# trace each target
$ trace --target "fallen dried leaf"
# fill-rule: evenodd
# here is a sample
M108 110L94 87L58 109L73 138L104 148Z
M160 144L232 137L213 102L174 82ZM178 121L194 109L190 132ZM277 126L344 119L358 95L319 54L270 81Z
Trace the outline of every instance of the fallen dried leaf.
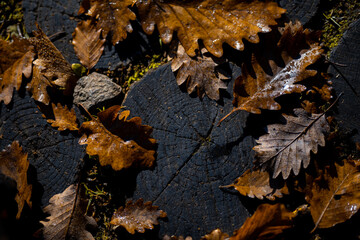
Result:
M202 240L224 240L229 238L229 235L225 233L223 233L220 229L216 229L214 230L209 234L207 234L200 239Z
M292 218L295 217L295 213L288 211L283 204L277 204L273 205L267 204L260 205L252 216L246 220L242 227L236 231L230 240L251 240L255 239L259 240L272 239L276 237L281 234L283 230L288 229L292 227Z
M88 21L83 21L78 24L73 35L73 39L72 43L74 46L74 50L80 61L88 70L94 67L100 58L103 52L104 48L105 39L100 39L101 29L96 30L95 26L93 25L91 20L86 20Z
M49 87L53 87L52 83L41 73L43 68L42 66L33 65L33 74L31 82L28 83L26 87L27 90L32 93L32 98L33 98L37 101L38 101L47 105L50 103L50 97L47 91L48 86Z
M111 165L114 170L119 170L133 166L152 167L155 159L154 155L155 139L151 138L150 135L152 131L152 127L145 125L141 125L141 120L138 116L128 120L127 119L130 113L129 111L123 111L120 115L119 112L122 106L114 106L98 114L99 120L95 119L88 122L84 122L80 128L80 132L84 134L79 141L80 145L87 144L86 151L89 155L98 155L101 166Z
M330 130L324 114L314 114L310 116L302 109L293 109L297 117L283 114L287 124L273 124L268 126L269 133L263 136L261 136L257 142L257 143L261 144L254 147L256 162L261 165L266 164L273 166L273 178L276 178L281 172L283 178L286 179L289 177L291 170L298 176L302 164L303 168L307 168L310 162L310 151L316 154L318 150L318 145L325 146L325 138L324 134L328 133Z
M134 234L135 230L139 232L144 233L146 229L153 229L153 225L159 224L157 219L166 217L166 213L161 210L158 210L158 206L152 206L152 202L147 202L143 203L143 199L139 199L134 204L131 200L127 202L125 207L120 207L114 214L110 223L119 226L123 226L129 233Z
M27 159L28 154L23 152L20 146L18 141L15 141L10 145L0 152L0 173L12 179L16 182L18 192L15 198L18 205L18 210L16 218L19 219L25 203L26 202L31 208L32 204L31 199L32 189L32 185L28 185L27 178L27 171L29 166L29 162Z
M42 230L44 240L70 239L87 240L94 240L94 237L85 229L87 225L96 225L95 220L91 217L85 215L86 204L84 205L79 194L79 190L76 185L71 185L63 191L65 192L55 195L49 200L50 204L44 208L44 212L51 214L47 219L49 221L40 221L44 226Z
M311 188L311 192L308 191L306 195L306 200L310 205L311 214L315 223L314 231L317 227L322 228L328 228L345 221L351 218L358 210L360 206L360 162L357 160L344 160L343 165L336 163L335 162L334 167L326 168L321 176L313 181Z
M59 131L69 130L72 131L78 130L78 125L76 121L76 117L75 110L73 109L72 108L70 112L68 108L65 104L65 107L62 107L60 103L57 104L57 107L56 105L52 103L52 107L55 118L55 120L49 119L48 118L47 122L51 123L51 126L56 128L57 126Z
M217 68L223 61L214 57L210 55L208 51L204 48L201 49L201 54L195 58L191 58L186 54L185 50L181 44L179 43L176 56L173 60L171 66L173 72L178 71L176 78L177 80L177 84L181 85L186 82L186 86L189 94L195 91L195 87L197 89L197 93L200 98L203 98L205 94L210 98L214 100L219 100L220 96L220 89L226 89L227 85L222 81L230 78L221 73Z

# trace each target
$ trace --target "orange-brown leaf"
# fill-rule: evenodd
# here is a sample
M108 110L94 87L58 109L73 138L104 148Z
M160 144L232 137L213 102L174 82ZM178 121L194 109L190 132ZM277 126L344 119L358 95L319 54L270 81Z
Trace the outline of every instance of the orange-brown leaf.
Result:
M288 211L283 204L277 204L273 205L267 204L260 205L252 216L246 220L242 227L236 231L230 240L252 240L256 239L259 240L272 239L276 237L284 231L282 230L288 229L292 227L292 219L295 215L295 213Z
M41 72L43 68L42 66L33 65L33 73L31 82L28 83L26 87L28 91L32 93L32 98L33 98L37 101L44 103L47 106L50 102L50 97L47 90L48 87L53 87L53 85Z
M334 167L326 168L321 177L314 180L311 187L311 192L307 193L306 199L310 206L311 214L315 223L315 228L328 228L345 221L351 218L358 210L360 206L360 162L357 160L345 160L343 165L335 163Z
M76 185L71 185L63 191L63 192L55 195L48 201L51 203L42 210L47 213L51 215L46 219L49 221L40 221L44 226L42 230L44 240L68 239L89 240L94 240L93 236L85 229L89 225L96 225L95 220L92 218L85 215L86 205L82 200L81 192L79 190Z
M225 240L229 238L229 235L225 233L223 233L220 229L216 229L214 230L209 234L207 234L200 239L202 240Z
M307 168L310 162L310 152L317 153L318 149L318 145L325 146L325 138L324 134L328 133L330 130L324 114L314 114L310 116L302 109L293 109L297 117L283 114L287 124L273 124L268 126L269 133L260 137L257 141L260 145L254 146L255 157L258 164L268 164L273 166L273 178L276 178L281 172L283 178L286 179L289 177L291 170L297 175L299 174L301 167Z
M24 206L25 202L31 207L32 203L31 204L32 185L28 185L27 180L27 171L29 166L29 162L27 159L28 154L23 152L22 149L17 141L14 141L13 143L0 152L0 173L12 179L16 182L18 192L15 198L18 205L18 210L16 218L20 218L21 213Z
M137 6L143 30L148 34L152 34L156 24L162 41L167 44L172 40L172 35L176 30L177 36L188 55L194 57L197 49L199 49L198 41L202 40L207 50L216 57L221 57L223 53L222 44L226 43L238 50L242 50L244 46L242 39L255 43L259 42L258 33L271 31L268 25L277 25L275 19L279 18L285 11L274 2L270 1L238 1L234 0L224 1L205 0L199 1L187 1L187 2L171 0L166 1L152 0L147 1L137 1L136 6Z
M206 94L210 98L214 100L219 100L220 96L220 89L226 89L227 85L222 81L230 78L224 75L217 69L218 65L222 63L221 60L214 57L210 55L208 51L204 48L201 49L201 54L195 58L190 58L181 44L179 43L176 57L173 60L171 66L173 72L178 71L176 77L178 85L181 85L185 83L189 94L190 94L196 90L199 97L202 98Z
M88 21L83 21L78 24L73 35L73 39L72 43L74 46L74 50L80 61L86 68L90 69L94 67L100 58L104 49L104 45L105 39L100 39L101 29L97 30L91 20L86 20Z
M73 71L72 70L71 66L41 29L39 28L38 30L33 32L35 37L29 39L30 42L34 47L37 54L37 59L32 63L38 67L40 75L53 85L58 87L64 90L64 95L72 95L77 79ZM42 94L47 95L46 91L41 90ZM32 84L34 87L30 89L34 89L36 84ZM44 102L42 103L49 104Z
M158 218L163 218L167 216L165 212L161 210L158 210L158 206L152 206L152 202L147 202L143 203L143 199L139 199L134 204L131 200L127 202L125 207L120 207L113 215L112 219L110 223L117 226L123 226L129 233L134 234L136 230L141 233L145 233L145 229L153 229L153 225L159 225Z
M280 183L276 184L275 180L270 178L269 172L261 171L260 169L252 171L247 170L243 175L236 179L234 183L230 185L236 189L241 194L253 198L255 197L259 199L263 199L264 197L270 200L275 200L275 197L279 198L283 197L283 194L289 194L288 189L286 185Z
M32 62L35 54L32 52L32 48L27 40L21 39L16 39L11 43L0 39L0 55L7 57L2 57L0 61L0 102L3 101L6 105L10 103L12 98L13 93L13 89L19 90L22 82L23 75L27 78L31 77L32 69Z
M153 166L155 158L154 155L155 139L151 138L150 135L152 131L152 127L145 125L141 125L141 120L139 117L135 117L129 120L127 118L130 112L128 111L124 111L119 115L120 106L114 106L98 114L99 120L95 119L88 122L84 122L80 128L80 132L84 134L79 141L80 144L87 144L86 150L89 155L98 155L101 166L111 165L114 170L119 170L133 166L149 167Z
M84 0L82 4L80 9L80 13L87 12L87 15L91 16L96 22L96 29L98 30L102 29L102 35L103 39L106 39L107 35L111 33L111 41L114 45L123 40L127 37L127 32L131 33L133 29L130 23L131 20L135 20L136 18L135 14L127 6L132 5L134 0L124 0L120 1L112 0Z
M55 119L56 120L48 119L47 122L51 123L51 126L56 128L57 126L59 131L69 130L72 131L78 130L78 125L76 121L76 117L75 110L73 109L72 108L70 112L68 108L65 104L65 107L62 107L60 103L57 104L57 107L56 105L52 103L52 107Z

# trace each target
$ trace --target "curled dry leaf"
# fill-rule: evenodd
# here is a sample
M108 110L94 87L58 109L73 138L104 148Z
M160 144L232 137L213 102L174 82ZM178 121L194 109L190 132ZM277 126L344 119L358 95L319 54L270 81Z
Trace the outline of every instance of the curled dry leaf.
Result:
M27 90L32 93L32 98L39 102L43 103L47 106L50 102L50 96L48 95L47 88L49 87L53 87L53 85L42 73L42 71L43 67L41 66L33 65L33 74L31 82L28 83L26 87Z
M243 175L236 179L234 183L228 186L234 187L241 194L253 198L255 197L259 199L263 199L264 197L270 200L275 200L275 197L279 198L283 197L283 194L289 194L287 186L282 183L277 183L275 179L270 178L269 173L265 171L261 171L260 169L252 171L249 168Z
M98 155L101 166L111 165L114 170L119 170L133 166L152 167L155 159L154 155L155 139L151 138L150 135L152 131L152 127L145 125L141 125L141 120L138 116L128 120L127 119L130 113L129 111L123 111L120 115L119 112L122 106L114 106L98 114L98 118L88 122L84 122L80 128L80 132L84 134L79 141L80 145L87 144L86 151L89 155Z
M256 163L261 165L266 164L273 166L273 178L276 178L281 172L283 178L286 179L289 177L291 170L298 176L302 164L303 168L307 168L310 162L310 151L317 154L318 145L325 146L325 136L330 130L324 114L313 114L310 116L302 109L293 109L297 117L283 114L287 124L273 124L268 126L269 133L260 137L257 143L261 144L254 147Z
M124 0L120 1L112 0L83 0L79 12L79 14L85 13L94 19L96 23L96 29L100 31L102 30L102 36L105 40L109 33L111 34L111 41L114 45L123 40L127 37L127 32L131 33L133 29L130 23L130 20L136 20L136 15L127 7L133 4L134 0Z
M50 85L56 86L64 90L64 95L72 95L77 80L76 76L72 70L71 66L62 55L59 51L40 28L38 30L33 32L35 37L29 39L30 42L34 47L37 54L37 59L32 63L38 67L38 74L42 77L38 77L37 80L42 82L46 81L50 83ZM33 92L37 88L35 83L29 83L33 86L28 88ZM48 96L47 92L42 89L41 92L44 96ZM50 103L41 99L37 101L39 101L45 104L49 104ZM42 98L47 100L47 97Z
M0 152L0 173L12 179L16 182L18 192L15 198L18 205L18 210L16 218L19 219L24 206L25 202L31 207L32 206L31 199L32 189L32 185L28 185L27 180L27 171L29 166L29 162L27 158L28 154L23 152L22 149L17 141L14 141L13 143Z
M179 237L173 235L171 236L165 235L162 240L192 240L192 237L188 236L185 238L183 236L179 236Z
M322 228L328 228L345 221L351 218L359 210L360 204L360 164L359 160L345 160L342 165L335 163L334 167L325 168L321 177L314 180L311 186L311 191L307 192L306 197L307 202L311 205L310 209L312 217L315 223L314 231L317 227Z
M30 78L32 71L32 62L35 55L32 48L27 40L23 39L16 39L11 43L6 42L8 41L0 40L0 56L6 56L6 61L0 61L0 102L3 101L6 105L10 103L12 98L14 88L18 91L21 86L23 75L27 78Z
M81 199L80 189L78 189L77 185L71 185L63 191L65 192L55 195L49 200L50 204L44 208L44 212L51 214L47 219L49 221L40 221L44 226L42 230L43 238L46 240L69 239L88 240L95 240L91 233L86 230L86 226L91 225L96 227L96 223L94 219L85 215L86 205Z
M295 213L288 211L283 204L277 204L273 205L267 204L263 204L259 206L255 212L251 217L247 219L240 229L239 228L229 240L251 240L255 239L259 240L272 239L276 237L281 234L284 230L292 227L292 218L295 217Z
M47 122L51 123L51 126L56 128L57 126L59 131L69 130L72 131L78 130L78 125L76 121L76 116L74 108L69 111L68 106L62 107L60 103L57 104L57 107L56 105L52 103L52 107L55 119L56 120L48 119Z
M204 48L201 49L201 54L195 58L191 58L187 55L183 46L179 43L176 56L173 60L171 66L173 72L178 71L176 78L177 80L177 84L181 85L186 82L186 85L189 95L197 89L197 95L201 98L206 94L210 98L214 100L219 100L220 96L220 89L226 89L227 85L222 81L230 78L222 74L217 68L222 62L221 59L218 59L210 55L208 51Z
M202 240L225 240L229 238L229 235L225 233L223 233L220 229L216 229L214 230L209 234L207 234L200 239Z
M141 233L145 233L145 229L153 229L153 225L159 225L158 218L162 218L166 217L166 213L162 210L158 210L158 206L152 206L152 202L147 202L143 203L143 199L139 199L134 204L131 200L127 202L125 207L120 207L113 215L112 219L110 223L119 226L123 226L129 233L134 234L135 230Z
M97 30L91 20L86 20L88 21L83 21L78 24L73 35L73 39L72 43L74 46L74 50L80 61L88 70L94 67L100 58L104 49L104 45L105 39L100 39L101 29Z

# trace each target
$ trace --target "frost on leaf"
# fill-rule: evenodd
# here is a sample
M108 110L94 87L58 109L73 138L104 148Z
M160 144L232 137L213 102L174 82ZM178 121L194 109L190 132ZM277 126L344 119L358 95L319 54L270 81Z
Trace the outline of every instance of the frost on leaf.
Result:
M0 55L7 57L2 57L0 61L0 102L3 101L6 105L10 103L13 95L14 88L18 91L21 86L23 75L27 78L30 78L32 71L32 62L35 55L28 41L24 39L16 39L11 43L0 39Z
M234 187L241 194L252 198L257 197L255 198L261 199L266 198L270 200L275 200L275 197L280 198L285 194L289 194L287 186L281 183L277 183L274 179L270 178L269 172L258 170L253 171L247 170L243 175L236 179L234 183L228 186Z
M33 32L35 37L29 39L30 43L34 46L37 58L33 63L38 69L38 73L39 77L36 79L42 82L48 82L49 85L56 86L61 89L62 89L65 95L72 95L77 79L70 65L41 29ZM48 94L45 88L42 88L38 96L44 95L44 99L47 99ZM32 93L36 90L36 83L30 83L30 89ZM41 96L39 101L45 104L49 104L49 102L44 100L43 101Z
M49 200L50 204L43 209L46 213L50 214L46 221L40 221L44 226L42 230L43 237L45 240L66 239L91 240L95 240L91 233L86 230L86 226L91 225L96 226L95 220L91 217L85 216L86 205L81 199L81 195L79 190L76 185L71 185L63 191L63 192L55 195Z
M78 24L73 35L73 39L72 43L74 46L74 50L80 61L88 70L94 67L100 58L104 49L104 45L105 39L100 39L101 29L96 29L91 20L86 20L88 21L83 21Z
M310 162L310 152L317 153L318 149L318 145L325 146L325 138L324 134L328 133L330 129L326 120L324 114L313 114L309 116L304 109L294 109L295 116L283 115L286 120L286 124L276 124L268 125L268 129L269 133L260 137L257 141L258 145L254 147L256 162L257 164L271 166L273 173L273 178L276 178L281 172L283 178L286 179L289 177L291 170L298 176L302 164L303 168L307 168Z
M143 29L147 34L152 34L156 25L163 43L170 43L174 32L177 32L177 36L188 55L194 57L198 48L199 50L198 40L202 40L207 50L216 57L221 57L223 54L222 44L225 43L238 50L242 50L244 46L242 39L255 43L259 42L258 33L263 33L271 31L269 25L277 25L275 19L280 18L285 11L274 2L270 1L239 1L235 0L223 1L206 0L198 1L187 1L187 2L171 0L163 1L153 0L147 1L137 1L136 5L138 9L139 15Z
M57 107L56 105L52 103L52 107L55 119L55 120L52 119L48 119L47 122L51 123L51 126L56 128L57 127L59 131L69 130L72 131L78 130L78 125L76 121L76 117L75 110L73 109L69 110L67 106L63 107L62 107L60 103L57 104Z
M25 202L31 207L32 206L31 199L32 189L32 185L28 185L27 180L27 173L29 165L29 162L27 158L28 154L23 152L22 149L17 141L14 141L13 143L0 152L0 173L12 179L16 182L18 194L17 192L15 199L18 205L18 210L16 218L20 218L21 213L24 206Z
M154 155L155 141L150 135L152 131L152 127L145 125L141 125L141 118L136 117L126 120L130 113L129 111L124 111L119 114L121 106L114 106L98 114L98 119L93 119L92 121L84 122L80 128L80 133L84 134L79 141L80 145L87 144L86 151L88 155L98 155L101 166L111 165L114 170L120 170L132 166L149 167L153 166L155 159Z
M315 223L315 228L328 228L345 221L351 218L359 210L360 204L360 164L359 160L346 160L341 164L335 163L333 167L326 168L320 177L316 179L312 182L311 189L306 195L307 202L311 205L310 209L312 217Z
M96 22L96 28L98 31L102 31L102 36L104 40L110 33L113 45L117 44L119 41L124 40L127 36L127 32L132 32L132 27L129 20L135 20L136 18L135 14L127 7L133 4L134 0L83 0L81 7L79 11L79 14L85 13L93 18L94 22Z
M318 36L318 32L311 32L307 29L303 29L300 23L289 23L284 29L280 29L281 34L279 39L274 34L267 37L272 44L264 44L264 47L257 50L251 56L248 62L245 62L242 67L242 75L235 80L234 89L234 100L233 102L235 107L232 111L244 110L256 114L261 114L261 109L278 110L282 107L273 99L286 94L299 93L307 89L304 85L299 84L299 82L316 75L318 71L306 69L311 65L315 63L320 58L323 51L319 45L314 41Z
M134 204L131 200L127 202L125 207L120 207L113 215L112 219L110 223L117 226L121 226L125 228L129 233L134 234L136 230L141 233L145 233L145 229L154 229L153 225L159 225L158 218L163 218L167 216L165 212L161 210L158 210L158 206L152 206L152 202L147 202L143 203L143 199L139 199Z
M292 219L295 215L295 213L288 211L283 204L278 203L274 205L266 204L260 205L255 212L251 217L247 219L240 229L239 228L229 240L250 240L255 239L259 240L272 239L280 235L284 230L292 227Z
M194 58L189 57L180 43L178 46L176 57L173 60L171 66L173 72L178 71L176 77L178 85L186 84L186 87L189 94L193 93L196 89L197 95L201 98L203 98L205 94L210 98L214 100L220 100L220 89L226 89L227 85L222 81L230 78L221 73L218 69L219 65L223 63L220 59L213 57L205 48L201 48L201 55Z

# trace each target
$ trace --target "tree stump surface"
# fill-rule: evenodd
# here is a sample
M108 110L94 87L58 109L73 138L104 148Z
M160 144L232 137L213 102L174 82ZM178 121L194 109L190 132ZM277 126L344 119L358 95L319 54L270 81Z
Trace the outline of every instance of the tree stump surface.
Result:
M84 146L79 146L78 141L79 137L67 131L61 132L52 127L43 117L34 100L27 95L21 96L15 92L12 102L7 106L1 102L0 107L0 150L4 149L7 145L17 140L22 148L24 152L28 153L28 159L31 165L35 168L37 180L41 185L43 189L40 190L41 198L41 204L44 206L48 205L48 201L53 195L63 192L66 188L77 180L77 175L82 164L82 159L85 155Z
M332 80L334 88L338 96L341 92L345 93L338 103L337 112L335 117L339 123L340 128L353 137L351 138L356 142L360 142L360 78L359 80L360 72L360 20L356 20L345 33L340 41L339 45L333 50L330 57L330 61L334 63L330 66L329 71L333 76Z
M134 84L124 100L123 106L130 110L132 117L137 116L141 117L144 123L154 128L152 136L158 141L156 166L152 169L142 171L138 174L132 199L142 198L146 201L153 201L154 205L167 212L168 219L160 223L159 237L166 235L190 236L197 240L202 236L217 228L230 234L242 224L249 215L241 201L239 195L219 188L221 186L230 184L246 170L252 166L253 158L251 151L254 144L253 138L246 135L244 128L246 124L248 113L240 111L227 118L218 128L217 122L233 108L231 99L233 80L228 83L228 97L223 97L223 103L218 103L206 97L201 101L198 97L190 96L177 85L174 74L171 70L170 64L165 64L154 71L150 72L139 82ZM240 75L240 68L231 65L234 78Z
M293 21L298 20L304 25L310 21L315 15L317 13L318 7L320 3L320 0L278 0L279 5L287 10L286 14L289 19Z

